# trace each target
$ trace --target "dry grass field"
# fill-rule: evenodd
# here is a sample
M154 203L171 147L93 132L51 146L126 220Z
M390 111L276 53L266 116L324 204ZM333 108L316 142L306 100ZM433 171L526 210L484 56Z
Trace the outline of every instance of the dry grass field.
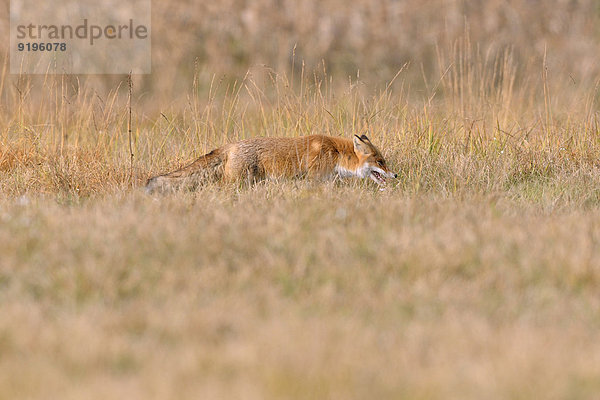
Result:
M598 82L600 77L600 9L595 1L476 1L390 2L312 0L274 3L270 1L176 2L172 0L153 4L153 75L133 77L133 163L129 154L127 76L9 76L3 47L0 91L0 399L592 399L600 397L600 147ZM147 177L179 166L221 144L252 136L295 136L315 133L349 137L353 133L368 134L400 176L382 191L371 181L272 180L253 185L209 184L197 191L151 196L141 190Z

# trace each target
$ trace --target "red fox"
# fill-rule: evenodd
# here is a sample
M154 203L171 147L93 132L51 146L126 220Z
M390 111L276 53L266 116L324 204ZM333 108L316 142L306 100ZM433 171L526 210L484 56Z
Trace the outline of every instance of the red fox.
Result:
M260 137L244 140L218 148L199 158L187 166L172 172L150 178L146 185L146 191L150 193L168 188L176 188L185 183L196 185L201 181L210 177L214 179L258 181L268 177L348 177L370 178L378 184L383 184L387 178L396 178L398 175L389 170L384 159L379 151L365 135L359 136L355 135L352 139L319 135L301 137L279 138Z

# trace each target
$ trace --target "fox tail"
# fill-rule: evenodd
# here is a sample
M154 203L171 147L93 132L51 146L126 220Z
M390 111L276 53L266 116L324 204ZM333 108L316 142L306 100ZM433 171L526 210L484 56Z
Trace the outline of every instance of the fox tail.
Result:
M226 153L221 149L216 149L202 156L190 164L172 172L156 176L148 179L145 188L146 192L150 194L155 192L168 190L172 191L182 187L189 187L192 189L200 184L200 181L217 178L220 172L220 168L226 160Z

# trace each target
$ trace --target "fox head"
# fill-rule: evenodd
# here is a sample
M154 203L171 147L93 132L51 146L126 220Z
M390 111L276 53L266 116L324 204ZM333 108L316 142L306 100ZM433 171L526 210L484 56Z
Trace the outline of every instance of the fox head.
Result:
M359 177L364 178L368 177L379 184L385 183L385 178L396 178L397 175L389 170L383 157L379 151L371 142L366 135L359 136L355 135L353 138L354 151L358 159L358 166L356 173Z

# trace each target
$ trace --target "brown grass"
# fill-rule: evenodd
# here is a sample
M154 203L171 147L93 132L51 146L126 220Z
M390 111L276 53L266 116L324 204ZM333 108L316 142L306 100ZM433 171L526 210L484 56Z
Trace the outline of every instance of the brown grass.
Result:
M572 209L554 213L540 212L539 207L486 196L465 200L408 195L400 191L381 193L361 187L283 183L261 185L245 192L216 188L194 194L164 197L157 201L141 195L112 196L68 207L46 199L3 201L1 238L3 316L0 320L0 387L7 398L114 398L124 396L139 398L362 398L374 396L388 398L509 398L592 398L598 390L598 303L600 214Z
M268 1L194 4L155 1L153 28L155 75L134 78L132 147L134 155L131 177L126 77L0 76L0 398L162 398L462 398L594 398L600 390L598 287L600 283L600 147L598 124L598 10L595 2L383 2L323 0L284 3L278 8ZM368 134L400 177L382 192L370 182L267 181L254 186L210 185L197 192L148 197L139 190L148 176L177 167L219 145L251 136L294 136L314 133L334 135Z

